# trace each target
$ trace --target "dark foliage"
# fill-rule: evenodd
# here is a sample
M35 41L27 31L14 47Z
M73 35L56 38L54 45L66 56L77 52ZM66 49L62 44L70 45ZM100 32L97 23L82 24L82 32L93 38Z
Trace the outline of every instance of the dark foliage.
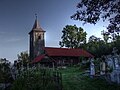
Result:
M109 33L115 33L119 34L120 30L120 0L82 0L78 3L77 7L78 9L75 14L71 16L72 19L82 21L83 21L85 25L85 23L96 24L101 18L103 21L108 20L109 22L109 24L107 28Z
M1 61L0 66L0 83L9 83L13 81L10 69L10 63L7 59L6 61L6 58L2 59L0 59L0 63Z
M51 70L47 69L33 69L35 70L30 70L22 72L21 73L18 77L14 82L11 88L11 90L61 90L62 87L61 86L62 81L61 74L59 72L55 72Z
M70 25L66 25L63 29L62 34L63 32L62 38L61 36L62 41L59 42L61 43L59 43L61 47L75 48L79 48L81 46L86 43L86 37L87 33L82 29L84 28L78 27L75 25L74 26Z

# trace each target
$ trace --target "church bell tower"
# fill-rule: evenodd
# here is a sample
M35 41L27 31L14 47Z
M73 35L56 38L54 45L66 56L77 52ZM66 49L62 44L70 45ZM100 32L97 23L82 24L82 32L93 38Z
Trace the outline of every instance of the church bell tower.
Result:
M44 39L44 35L45 31L41 28L38 21L37 17L37 15L32 29L29 33L30 37L30 50L29 48L30 56L30 60L35 60L33 59L39 55L43 54L44 52L45 43Z

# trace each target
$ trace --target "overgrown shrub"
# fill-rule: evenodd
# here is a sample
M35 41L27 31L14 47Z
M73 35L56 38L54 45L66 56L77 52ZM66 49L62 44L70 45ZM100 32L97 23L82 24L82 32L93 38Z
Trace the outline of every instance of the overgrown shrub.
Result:
M56 83L55 79L56 81L56 79L54 75L54 72L51 70L44 70L40 69L42 70L30 71L23 72L18 78L17 78L13 84L12 88L10 89L13 90L59 90L57 88L59 87L58 83Z

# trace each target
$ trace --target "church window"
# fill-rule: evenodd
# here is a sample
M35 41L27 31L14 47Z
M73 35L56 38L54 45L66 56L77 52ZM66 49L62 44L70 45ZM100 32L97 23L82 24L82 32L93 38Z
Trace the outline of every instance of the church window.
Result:
M41 35L40 36L39 34L38 39L41 39Z

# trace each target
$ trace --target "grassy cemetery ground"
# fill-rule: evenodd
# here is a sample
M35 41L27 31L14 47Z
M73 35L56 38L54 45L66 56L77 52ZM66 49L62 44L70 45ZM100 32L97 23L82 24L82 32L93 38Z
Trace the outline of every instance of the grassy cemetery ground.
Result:
M119 86L115 84L110 84L103 79L101 79L97 77L98 78L92 78L94 79L90 78L87 74L86 76L84 72L86 70L82 70L78 67L69 67L64 69L60 69L57 71L62 73L62 90L120 90L120 86ZM29 72L29 76L33 75L32 76L31 78L28 78L28 76L25 76L25 78L20 78L14 82L14 84L11 90L58 90L56 86L56 83L54 83L51 75L48 70L45 76L44 74L45 80L43 84L42 85L43 80L42 79L43 75L42 77L43 72L39 72L37 71L35 75L35 73L31 74ZM26 73L25 75L27 75Z
M92 79L88 76L81 74L85 71L81 71L79 68L75 68L71 67L73 68L69 68L67 69L61 70L62 74L62 80L63 80L62 82L63 86L63 90L120 90L120 86L118 86L114 84L110 84L103 79L96 78Z
M36 69L24 71L20 74L19 75L18 77L14 82L11 88L11 90L61 90L61 84L62 82L61 73L60 73L56 71L52 71L54 70L50 69L46 68L48 69Z

